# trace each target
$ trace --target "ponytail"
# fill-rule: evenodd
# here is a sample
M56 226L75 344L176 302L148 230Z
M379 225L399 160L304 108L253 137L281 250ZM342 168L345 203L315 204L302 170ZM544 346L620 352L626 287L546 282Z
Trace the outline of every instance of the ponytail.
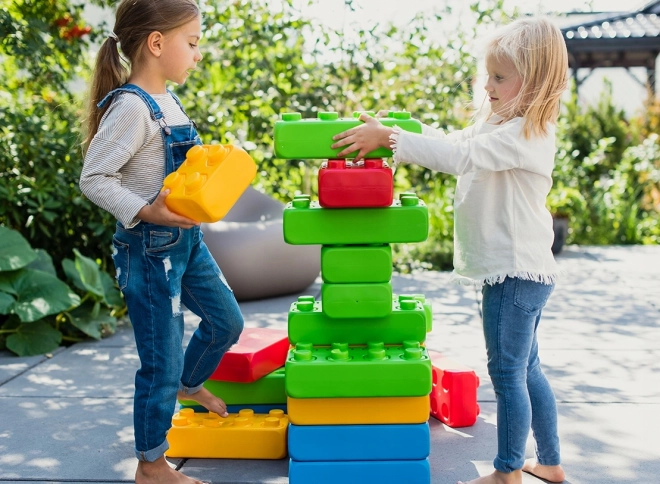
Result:
M117 47L118 39L115 37L108 37L103 43L97 55L92 80L87 111L87 117L85 125L86 129L86 137L83 143L83 147L85 150L98 130L99 124L109 105L107 105L102 108L98 108L97 105L110 91L119 87L127 81L129 72L123 63Z

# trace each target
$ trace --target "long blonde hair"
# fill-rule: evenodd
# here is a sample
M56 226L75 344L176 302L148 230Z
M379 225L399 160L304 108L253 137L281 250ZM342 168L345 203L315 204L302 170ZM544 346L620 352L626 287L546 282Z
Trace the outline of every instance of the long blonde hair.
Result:
M181 26L200 15L199 8L195 0L122 0L117 7L115 26L113 30L114 36L109 37L103 42L97 55L89 96L85 125L86 137L82 148L87 147L98 130L100 122L108 107L98 108L97 105L109 92L125 83L130 75L130 66L139 60L147 38L154 31L165 33ZM124 58L118 53L120 45Z
M565 42L560 30L547 17L532 17L519 19L497 30L489 40L486 47L486 59L493 59L510 61L522 79L522 85L518 94L507 107L513 116L520 116L524 118L523 134L528 140L531 135L548 135L547 123L556 123L560 110L560 98L567 87L568 79L568 56Z

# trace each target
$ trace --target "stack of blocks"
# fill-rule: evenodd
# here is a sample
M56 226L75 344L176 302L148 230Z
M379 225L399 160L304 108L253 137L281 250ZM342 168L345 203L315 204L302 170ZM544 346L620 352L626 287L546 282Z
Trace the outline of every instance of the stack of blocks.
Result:
M392 259L390 243L422 242L428 236L428 213L424 203L413 194L403 194L398 201L392 198L392 172L382 160L370 158L358 165L334 158L323 164L319 174L319 202L311 201L310 196L298 196L284 209L284 239L289 244L320 244L323 285L319 302L313 296L303 296L291 305L288 320L288 334L292 346L285 365L290 457L289 480L292 484L337 482L430 483L429 395L432 389L431 361L423 344L430 327L430 307L421 295L392 295ZM330 144L333 135L357 124L354 120L331 119L335 113L319 113L319 120L301 120L287 114L275 125L276 156L290 158L314 158L328 154L312 145L316 142ZM324 131L317 137L313 125ZM419 127L408 119L412 131ZM291 142L301 139L299 148ZM282 150L283 142L290 143Z
M223 418L200 407L193 401L181 401L181 409L173 417L171 429L167 437L170 447L165 454L169 457L258 459L281 459L287 455L287 442L288 420L286 413L285 375L283 366L289 349L289 344L286 331L262 328L246 328L235 345L224 355L216 370L204 384L205 388L225 401L229 417Z

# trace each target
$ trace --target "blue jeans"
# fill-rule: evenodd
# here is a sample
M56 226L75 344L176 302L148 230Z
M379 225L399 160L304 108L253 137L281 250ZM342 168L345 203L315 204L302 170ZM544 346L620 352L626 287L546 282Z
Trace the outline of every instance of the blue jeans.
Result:
M557 413L555 396L541 368L538 355L537 332L543 307L555 286L531 281L507 277L504 282L492 285L484 285L482 291L483 325L488 357L488 370L497 399L497 420L498 452L493 465L500 472L509 473L523 467L527 437L531 426L536 443L536 458L541 465L560 465L559 440L557 430Z
M119 223L113 240L115 264L118 284L124 295L133 327L141 366L135 377L134 420L136 455L139 460L152 462L160 458L169 447L166 439L179 390L189 394L196 393L216 368L222 356L237 340L243 328L243 319L234 295L204 242L199 227L188 229L160 226L142 222L128 230ZM182 304L202 319L184 353L182 347L184 324Z

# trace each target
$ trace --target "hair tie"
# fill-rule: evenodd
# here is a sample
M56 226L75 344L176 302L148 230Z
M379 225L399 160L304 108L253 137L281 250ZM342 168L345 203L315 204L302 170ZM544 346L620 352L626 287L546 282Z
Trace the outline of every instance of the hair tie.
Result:
M119 42L119 38L118 37L114 32L110 32L108 35L108 38L115 40L115 42Z

